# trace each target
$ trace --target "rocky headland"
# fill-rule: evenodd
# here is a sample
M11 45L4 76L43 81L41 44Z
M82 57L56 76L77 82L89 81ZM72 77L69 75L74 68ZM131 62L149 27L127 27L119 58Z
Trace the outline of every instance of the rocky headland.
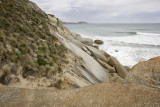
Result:
M50 14L47 14L40 9L37 5L27 0L0 0L0 106L12 107L27 106L37 107L41 106L50 107L90 107L123 106L134 106L138 107L145 106L160 106L160 57L153 58L147 61L141 62L130 68L123 65L113 56L101 50L99 50L97 45L103 44L103 41L99 40L94 41L89 38L82 38L80 34L72 32L64 26L62 20Z

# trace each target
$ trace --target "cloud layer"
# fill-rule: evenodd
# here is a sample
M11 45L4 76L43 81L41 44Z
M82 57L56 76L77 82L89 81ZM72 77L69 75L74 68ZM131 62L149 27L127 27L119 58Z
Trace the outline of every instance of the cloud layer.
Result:
M74 22L81 21L85 21L95 23L140 23L138 22L145 23L160 23L160 0L30 0L36 3L41 9L48 13L53 14L57 17L58 17L65 21L70 21Z

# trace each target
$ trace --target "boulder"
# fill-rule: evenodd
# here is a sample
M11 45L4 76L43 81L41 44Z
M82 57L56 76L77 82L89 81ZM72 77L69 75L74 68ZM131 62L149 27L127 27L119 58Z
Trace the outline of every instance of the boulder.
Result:
M84 44L83 44L80 42L74 39L71 39L70 41L77 46L82 49Z
M57 26L63 30L64 30L63 23L61 19L57 18L57 22L58 20L57 25Z
M104 44L105 43L101 40L95 40L94 43L100 45Z
M128 72L122 64L120 64L120 63L115 57L111 56L109 63L109 65L112 65L110 66L115 67L117 72L119 76L123 78L123 79L126 78L126 77L128 73Z
M103 51L98 49L91 46L86 46L87 49L91 52L92 56L96 58L97 60L97 58L107 63L108 63L110 59L110 55Z
M76 40L77 37L81 37L81 35L74 32L71 32L71 36L73 36Z
M57 18L50 15L48 15L48 17L50 21L51 25L57 26L58 21Z
M102 65L102 66L108 70L109 70L110 73L116 73L116 72L115 68L110 66L110 65L103 61L99 59L96 60Z
M75 38L75 39L86 45L91 46L93 46L93 40L89 38L83 38L78 36L76 37Z
M72 34L68 28L66 27L64 27L64 31L66 35L71 35Z
M133 66L128 75L126 79L126 81L137 84L141 84L153 87L158 88L160 89L160 57L157 57L153 58L147 61L144 61L140 62L134 66Z

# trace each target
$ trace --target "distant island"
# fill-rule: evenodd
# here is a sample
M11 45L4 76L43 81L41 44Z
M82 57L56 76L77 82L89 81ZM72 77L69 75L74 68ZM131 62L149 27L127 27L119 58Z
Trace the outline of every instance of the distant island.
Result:
M89 24L87 22L81 21L79 22L62 22L65 24Z

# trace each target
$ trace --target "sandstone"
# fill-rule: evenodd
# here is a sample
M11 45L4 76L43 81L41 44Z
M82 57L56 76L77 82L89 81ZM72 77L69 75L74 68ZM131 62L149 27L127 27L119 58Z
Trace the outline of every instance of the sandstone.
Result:
M109 70L110 73L116 73L116 72L115 68L110 66L110 65L103 61L99 59L96 60L102 65L102 66L108 70Z
M83 62L85 66L84 65L84 70L85 72L90 74L95 80L95 81L100 82L109 82L109 78L110 76L109 72L106 72L102 66L94 59L80 48L72 43L73 42L68 41L64 38L58 34L56 33L52 30L53 31L53 35L54 33L58 39L71 51L78 57L81 58L81 59Z
M110 59L110 55L103 51L98 49L91 46L86 46L86 48L90 51L92 56L96 58L98 58L107 63L108 63Z
M140 62L134 66L132 68L129 73L127 79L126 77L126 81L137 84L141 84L149 86L159 88L160 90L160 57L156 57L154 58L153 58L147 61L144 61Z
M50 21L51 24L55 26L57 26L58 21L57 18L52 16L48 15L48 17Z
M123 78L123 79L126 78L126 77L128 73L128 72L122 64L120 64L120 63L115 57L111 56L111 58L109 62L109 66L110 65L113 67L115 67L117 72L119 76Z
M84 46L81 48L85 51L88 51L88 49Z
M86 45L91 46L93 46L93 40L89 38L84 38L77 36L79 37L75 37L75 39Z
M71 42L77 46L82 49L83 48L83 44L79 41L74 39L70 39Z
M57 26L63 30L64 29L62 20L58 18L57 19L58 23L57 21Z

